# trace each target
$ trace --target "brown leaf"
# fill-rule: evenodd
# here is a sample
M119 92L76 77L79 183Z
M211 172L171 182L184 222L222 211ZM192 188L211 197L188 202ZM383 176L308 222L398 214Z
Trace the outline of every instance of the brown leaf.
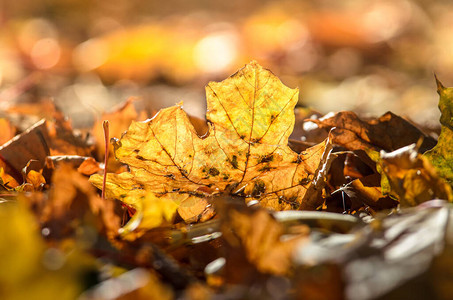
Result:
M374 174L368 176L353 180L344 190L350 199L354 202L362 203L370 207L376 211L393 208L397 206L398 202L394 200L389 197L382 194L380 183L380 178L379 174Z
M18 135L0 147L0 158L12 169L11 174L16 180L20 181L20 177L21 171L30 160L35 160L40 162L44 165L46 157L52 155L90 155L92 147L79 137L75 136L72 131L68 129L68 123L50 122L43 119L35 124L24 132Z
M95 190L85 177L79 173L70 165L64 164L60 164L53 174L51 187L48 200L40 200L45 202L41 203L42 211L38 212L41 222L50 229L51 237L62 237L73 234L86 218L100 231L104 233L111 238L117 236L120 223L120 218L115 213L114 209L115 203L111 201L103 201L97 194Z
M390 112L386 113L379 118L368 121L363 121L353 112L344 111L336 113L332 116L328 115L318 120L314 119L312 121L322 128L330 129L336 127L332 132L333 138L333 143L340 145L350 150L379 150L392 151L411 144L416 143L421 139L424 139L420 149L421 153L432 148L435 144L435 140L424 134L416 127L404 119Z
M13 188L19 186L19 184L17 180L10 174L15 174L13 170L1 159L0 160L0 173L1 185L5 187Z
M243 251L248 261L256 267L260 272L269 274L282 275L288 275L291 271L292 260L291 262L292 253L296 245L309 239L305 234L299 235L282 241L282 236L284 232L284 228L263 208L253 212L240 212L236 210L230 210L228 218L223 230L227 242L237 247L236 251Z

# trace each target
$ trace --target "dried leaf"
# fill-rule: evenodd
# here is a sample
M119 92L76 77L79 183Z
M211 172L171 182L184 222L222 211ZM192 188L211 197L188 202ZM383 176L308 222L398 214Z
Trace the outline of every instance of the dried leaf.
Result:
M344 188L345 192L352 201L363 203L371 208L376 211L393 208L397 206L398 202L394 200L389 197L382 194L380 183L380 178L379 174L374 174L354 180Z
M12 188L19 186L19 184L14 177L10 175L12 173L11 169L4 161L0 159L0 178L2 186Z
M137 112L134 105L136 98L129 97L124 103L122 103L118 106L114 107L112 111L107 113L103 114L100 119L95 122L92 132L95 138L99 158L103 157L104 153L104 134L103 125L104 120L109 120L109 131L111 136L119 137L128 127L132 121L140 121L146 119L146 114Z
M77 171L84 175L91 175L100 171L101 169L98 162L93 158L92 157L88 157L84 159L82 163L78 166Z
M40 162L44 165L46 157L50 155L89 155L92 149L84 140L77 136L68 128L69 124L60 122L50 122L43 119L35 124L24 132L18 135L0 147L0 157L11 169L11 174L16 180L20 181L20 175L21 171L30 160L36 160Z
M384 193L389 193L393 196L396 196L402 206L414 206L426 201L438 198L453 201L453 195L452 188L443 178L439 177L435 169L426 156L417 153L415 144L414 144L389 153L381 152L381 157L378 163L381 167L383 178L382 188ZM385 186L388 181L389 186Z
M142 122L133 122L116 146L115 155L120 161L129 165L131 172L118 174L108 174L106 191L108 197L120 199L127 204L136 207L141 197L150 192L163 199L172 200L179 206L178 212L187 221L197 220L213 213L206 200L206 196L228 190L232 193L260 200L262 205L277 210L300 208L313 209L320 205L319 200L324 184L324 177L329 167L332 148L329 139L299 154L292 151L288 146L288 138L293 129L294 121L293 109L298 99L298 90L286 87L271 72L252 62L224 81L219 83L212 82L206 87L208 108L207 119L210 126L208 134L203 138L198 137L187 115L179 105L161 110L153 119ZM94 185L100 188L102 184L102 176L93 175L90 179Z
M421 139L424 139L420 149L422 152L432 148L435 144L434 139L424 134L416 127L404 119L390 112L386 113L379 118L368 121L361 120L354 112L345 111L336 113L332 116L328 115L318 120L314 119L312 121L322 128L329 128L337 127L332 131L333 139L333 143L340 145L350 150L378 150L393 151L400 148L417 142Z
M425 154L425 155L435 167L440 176L446 179L452 187L453 185L453 88L445 88L436 76L437 87L437 91L440 96L439 104L439 108L441 112L440 122L441 124L441 132L436 146Z
M0 147L0 156L3 161L6 164L11 167L11 171L10 175L14 177L17 181L21 181L21 171L31 159L44 162L46 156L51 154L46 142L45 141L46 131L45 120L41 120L26 131L15 137Z
M114 202L110 201L103 201L97 194L95 190L89 183L83 175L74 170L72 166L67 164L60 164L54 172L52 178L53 185L50 190L49 199L39 201L43 211L37 212L40 217L40 221L47 226L50 230L52 237L62 237L73 234L77 228L82 224L84 218L90 220L91 224L101 232L112 238L117 235L120 223L120 218L114 213Z
M27 173L26 178L26 182L32 184L34 189L37 190L41 189L42 187L46 182L42 174L34 170L29 170L31 171Z
M279 223L265 210L260 209L251 214L234 210L231 210L225 230L231 230L238 239L249 262L253 264L260 272L265 273L279 275L289 274L291 271L291 266L292 262L291 257L295 247L305 240L309 240L307 236L302 234L283 241L282 236L284 232L283 226ZM230 234L227 234L226 239L233 244Z

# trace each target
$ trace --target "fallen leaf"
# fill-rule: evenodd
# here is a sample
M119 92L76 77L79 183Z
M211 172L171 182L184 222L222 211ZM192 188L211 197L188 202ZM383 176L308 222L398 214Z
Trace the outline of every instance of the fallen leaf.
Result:
M143 113L138 113L134 105L136 98L130 97L124 102L117 106L113 108L111 112L107 112L103 114L94 124L92 132L96 142L96 147L98 154L98 158L100 159L104 156L105 152L104 148L104 135L103 124L104 120L109 120L109 131L111 136L118 137L126 130L132 121L140 121L146 119L146 113L142 112Z
M445 178L452 187L453 185L453 88L445 88L436 76L437 87L437 91L440 96L439 104L439 108L441 112L440 122L441 124L441 132L436 146L424 154L434 166L441 177Z
M26 131L15 137L0 147L0 159L11 169L9 174L19 182L22 180L21 171L31 159L44 162L46 156L51 154L46 142L45 141L46 131L45 120L41 120Z
M46 182L44 178L41 173L34 170L31 170L27 173L26 178L26 182L32 184L34 189L36 190L40 190Z
M392 199L388 196L383 195L380 184L380 178L379 174L374 174L356 179L349 183L343 190L353 202L357 202L362 203L370 207L375 211L393 208L397 206L398 202Z
M299 154L288 148L288 138L294 127L294 107L298 100L298 90L286 87L271 72L252 62L221 83L212 82L206 87L208 108L207 119L210 127L206 137L200 138L197 134L187 115L179 105L161 110L153 119L142 122L133 122L129 128L116 145L115 157L130 167L130 172L107 174L106 197L119 199L136 209L143 196L149 192L179 205L178 212L187 221L196 221L213 212L206 197L228 190L231 194L242 195L249 200L258 199L263 206L278 210L295 208L314 209L322 203L321 194L325 183L324 178L330 164L332 147L329 139ZM102 185L102 176L94 175L89 179L99 189ZM184 205L192 202L200 208L195 210L193 205Z
M51 237L55 238L59 238L72 235L85 220L89 220L90 224L109 237L114 238L118 233L120 222L119 216L114 213L114 202L102 200L97 194L95 190L85 177L76 171L71 165L62 163L57 167L52 176L52 185L49 194L48 199L41 199L38 204L41 208L37 213L40 217L40 222L50 230Z
M91 157L86 157L79 166L78 165L77 171L84 175L91 175L101 170L101 169L98 162L93 158Z
M47 156L45 160L46 168L52 170L60 164L68 164L77 169L78 172L84 175L91 175L101 170L100 164L92 157L83 156L75 155L61 155L57 156Z
M16 179L12 176L10 175L12 172L11 168L2 160L0 158L0 173L1 185L5 187L13 188L19 186L19 184Z
M280 275L288 275L291 271L292 259L291 261L292 254L296 246L301 244L303 240L308 240L308 236L304 234L294 236L285 240L281 240L284 233L284 227L276 220L265 209L260 209L251 213L241 212L234 210L230 210L228 220L224 225L226 230L233 232L226 234L226 239L232 244L236 244L238 248L242 248L249 262L253 264L260 272L269 274ZM234 235L240 241L234 242L231 235ZM232 266L236 268L239 266Z
M345 111L336 113L332 116L329 114L322 118L310 120L322 128L330 129L336 126L336 129L332 131L333 143L344 147L350 150L377 150L393 151L400 148L418 142L421 138L423 140L420 151L423 152L434 147L435 143L434 139L426 135L408 121L390 112L386 113L379 118L368 121L362 121L354 112Z
M16 136L0 147L0 158L10 169L9 175L13 177L19 182L21 179L21 171L30 160L35 160L40 162L44 165L46 157L52 155L81 155L83 156L90 155L92 148L82 137L74 134L69 122L65 121L61 115L54 121L47 121L43 119L36 123L24 132Z
M402 206L414 206L426 201L438 198L446 200L453 201L453 194L451 186L441 177L438 175L436 170L427 157L418 153L415 144L413 144L389 153L381 152L378 163L381 167L383 178L381 182L383 194L389 194L397 198Z

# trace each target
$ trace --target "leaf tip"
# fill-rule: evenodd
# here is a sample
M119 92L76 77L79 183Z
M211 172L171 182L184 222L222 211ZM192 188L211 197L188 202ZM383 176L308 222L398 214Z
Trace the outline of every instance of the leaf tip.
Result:
M437 74L434 73L435 81L436 79L437 91L440 96L441 93L445 88L439 79L438 80Z

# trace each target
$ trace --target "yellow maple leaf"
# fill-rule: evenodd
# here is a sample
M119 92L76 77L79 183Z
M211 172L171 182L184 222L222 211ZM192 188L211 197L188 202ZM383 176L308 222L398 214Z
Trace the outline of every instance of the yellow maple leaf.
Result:
M244 196L247 201L257 199L264 206L277 210L294 209L314 209L322 203L321 194L324 184L325 174L330 166L332 147L329 139L299 154L288 148L288 138L294 127L294 107L298 100L298 89L288 88L273 74L253 61L223 82L212 82L206 87L209 131L203 138L198 136L181 104L161 110L154 118L143 122L132 122L128 130L117 143L115 151L116 158L130 167L130 172L107 175L106 196L118 199L140 210L144 208L143 202L155 197L176 203L179 215L188 223L212 217L213 209L208 202L208 196L223 192ZM160 222L127 223L123 232L128 232L136 227L149 228ZM97 188L102 188L102 176L94 175L89 179ZM164 211L168 217L168 207ZM148 193L154 194L149 199Z

